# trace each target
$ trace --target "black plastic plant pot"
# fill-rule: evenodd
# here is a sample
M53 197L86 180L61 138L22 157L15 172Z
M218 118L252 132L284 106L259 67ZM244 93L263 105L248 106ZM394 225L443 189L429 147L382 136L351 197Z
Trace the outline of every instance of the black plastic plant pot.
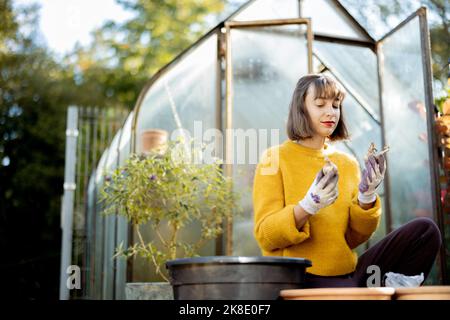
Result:
M312 266L311 261L301 258L269 257L212 256L210 257L202 257L178 259L167 261L166 265L168 269L175 300L206 300L210 299L223 300L273 300L278 299L280 290L287 289L298 289L304 286L306 268Z

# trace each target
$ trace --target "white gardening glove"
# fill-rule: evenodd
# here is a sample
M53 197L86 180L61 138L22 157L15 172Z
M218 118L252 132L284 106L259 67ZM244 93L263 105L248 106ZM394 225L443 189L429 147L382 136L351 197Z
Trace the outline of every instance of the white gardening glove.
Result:
M383 154L379 155L369 155L365 162L365 166L359 186L358 200L361 203L367 204L372 203L376 200L376 190L383 180L386 170L386 162L385 158Z
M337 181L338 183L338 175L337 168L335 167L325 175L324 174L322 169L320 170L311 186L308 191L305 197L300 201L299 200L299 205L308 213L312 215L316 214L319 210L332 204L335 202L338 196Z

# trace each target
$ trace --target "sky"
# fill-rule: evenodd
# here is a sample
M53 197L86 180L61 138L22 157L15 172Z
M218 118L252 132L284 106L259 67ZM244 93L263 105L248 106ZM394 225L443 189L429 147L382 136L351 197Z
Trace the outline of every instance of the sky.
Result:
M124 10L113 0L14 0L14 4L28 4L37 3L41 6L40 13L40 20L39 24L42 35L49 48L58 54L63 54L69 52L74 46L77 41L84 45L88 44L91 40L90 32L96 28L102 25L105 21L110 19L119 22L123 21L131 17L131 13Z

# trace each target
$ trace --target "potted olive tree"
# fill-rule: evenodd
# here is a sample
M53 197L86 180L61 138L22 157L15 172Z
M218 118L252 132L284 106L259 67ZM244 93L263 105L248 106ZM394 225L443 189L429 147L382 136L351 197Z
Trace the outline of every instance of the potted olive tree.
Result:
M135 230L138 239L125 248L121 245L116 250L115 257L134 257L139 256L145 258L166 283L146 283L147 287L153 285L157 287L157 292L161 293L163 286L172 294L167 273L164 265L166 261L196 256L202 246L222 233L222 225L225 220L240 212L238 194L233 191L231 179L223 175L220 160L216 159L210 163L196 163L195 156L202 152L203 148L194 146L192 141L187 143L181 140L167 142L160 147L139 155L132 155L125 164L112 172L101 192L106 214L117 214L125 216ZM181 230L193 223L200 225L201 229L195 242L186 242L179 235ZM143 227L150 227L158 240L146 242L142 235ZM134 284L128 283L127 289ZM155 296L160 299L164 297Z

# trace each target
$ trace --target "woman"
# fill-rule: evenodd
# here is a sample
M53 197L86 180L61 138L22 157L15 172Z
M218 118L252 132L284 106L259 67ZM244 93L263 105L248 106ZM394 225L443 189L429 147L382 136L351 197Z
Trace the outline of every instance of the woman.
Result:
M357 160L348 154L332 150L326 142L347 139L348 135L342 113L342 103L346 93L332 78L322 75L306 75L298 81L291 101L287 126L288 139L283 144L267 149L255 171L253 195L255 227L254 233L264 256L302 257L311 260L313 265L307 271L306 286L311 288L318 287L339 287L354 286L365 287L373 265L378 266L382 276L389 271L406 275L417 275L423 272L426 279L441 244L441 237L438 228L432 220L427 218L415 219L389 234L359 257L352 250L369 239L379 225L381 213L381 202L376 192L384 178L386 167L384 155L370 155L365 163L362 178ZM323 166L329 158L333 166Z

